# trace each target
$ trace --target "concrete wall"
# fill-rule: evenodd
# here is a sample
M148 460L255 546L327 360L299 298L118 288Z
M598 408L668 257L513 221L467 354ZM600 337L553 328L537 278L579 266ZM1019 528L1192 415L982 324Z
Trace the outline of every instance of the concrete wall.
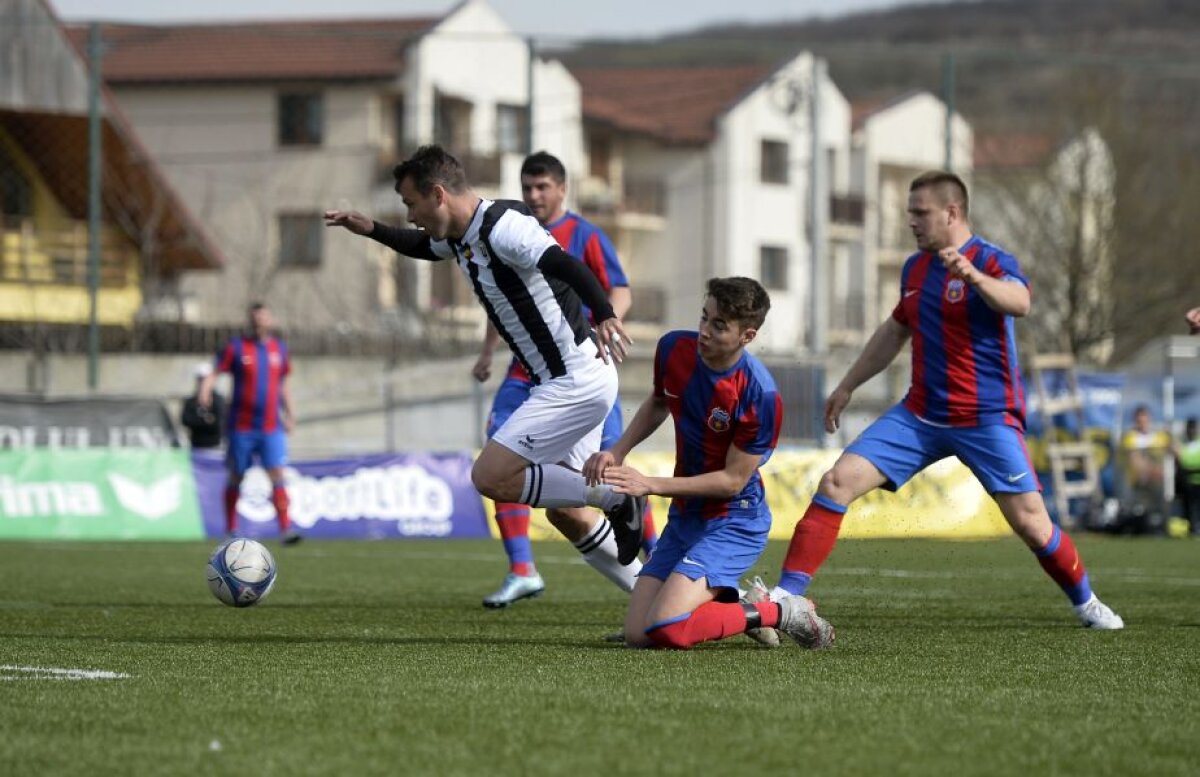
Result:
M480 386L469 375L475 357L404 364L390 372L382 359L324 357L295 357L290 385L299 423L291 441L292 456L298 458L385 451L391 443L395 450L453 450L478 448L493 395L509 363L505 354L497 354L490 382ZM182 399L192 391L194 366L212 357L201 354L156 355L150 354L102 354L97 394L145 396L166 400L176 420ZM50 398L87 395L87 361L85 356L52 354L37 362L32 355L0 351L0 393L24 393L35 370L40 372ZM642 340L637 345L638 357L620 366L622 400L627 421L650 391L654 341ZM674 442L669 421L644 446L670 450ZM390 428L385 408L385 388L390 382L393 411ZM229 397L229 377L221 376L217 390Z

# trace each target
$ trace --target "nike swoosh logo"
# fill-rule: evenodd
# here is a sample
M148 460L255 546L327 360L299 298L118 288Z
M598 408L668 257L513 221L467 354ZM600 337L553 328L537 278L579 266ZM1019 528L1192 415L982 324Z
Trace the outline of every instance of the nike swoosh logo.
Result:
M1013 483L1019 480L1027 475L1027 470L1022 472L1014 475L1010 475L1006 477L1008 482Z
M681 563L694 565L699 566L703 565L699 563L686 557L684 557L681 562Z
M679 395L671 393L671 392L665 389L664 388L664 392L663 392L666 397L673 398L679 398Z
M906 298L918 293L918 290L908 290L903 293L903 297Z

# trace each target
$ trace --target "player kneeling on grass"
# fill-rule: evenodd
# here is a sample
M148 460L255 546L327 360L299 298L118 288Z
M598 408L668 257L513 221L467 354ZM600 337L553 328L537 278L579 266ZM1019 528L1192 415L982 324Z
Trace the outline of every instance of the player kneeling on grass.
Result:
M637 496L658 495L672 498L666 529L635 583L624 627L626 646L688 649L696 644L760 628L778 628L809 647L825 647L833 642L833 630L803 597L790 597L780 604L769 601L739 604L737 582L758 558L767 542L771 516L758 469L774 451L782 421L782 403L771 374L759 360L745 351L764 321L771 303L765 289L751 278L710 279L697 331L673 331L659 339L654 362L653 390L613 448L591 456L583 470L590 484L610 483L617 492ZM677 455L674 477L649 477L623 463L627 453L660 426L669 414L674 419Z

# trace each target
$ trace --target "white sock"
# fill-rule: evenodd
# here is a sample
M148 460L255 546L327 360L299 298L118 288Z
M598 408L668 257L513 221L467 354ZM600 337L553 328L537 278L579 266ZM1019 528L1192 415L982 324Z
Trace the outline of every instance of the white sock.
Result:
M790 592L779 586L775 586L769 593L769 599L773 602L779 602L793 595Z
M525 482L519 502L532 506L553 508L591 506L607 511L619 505L625 496L614 491L611 485L588 486L582 474L563 466L529 464L525 470Z
M530 464L525 468L525 482L519 502L530 506L554 508L559 507L578 507L585 506L586 481L581 474L563 466Z
M611 525L605 518L599 518L584 538L574 543L586 562L594 569L599 572L627 593L632 591L636 578L642 567L641 562L636 559L628 565L622 567L617 558L617 545Z

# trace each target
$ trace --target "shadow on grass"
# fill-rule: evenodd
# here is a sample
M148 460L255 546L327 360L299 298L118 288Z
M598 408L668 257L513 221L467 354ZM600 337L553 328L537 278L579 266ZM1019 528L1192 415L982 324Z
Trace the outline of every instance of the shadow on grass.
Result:
M309 645L448 646L480 647L495 646L534 647L549 647L606 651L641 652L636 650L626 650L623 645L606 641L601 635L592 640L535 638L464 636L439 637L421 636L404 637L350 636L309 636L268 634L248 635L211 634L190 636L129 636L118 638L102 635L72 635L0 632L0 639L36 639L61 641L96 642L126 645L206 645L294 646ZM705 647L762 652L763 648L747 640L727 640L716 643L706 643Z

